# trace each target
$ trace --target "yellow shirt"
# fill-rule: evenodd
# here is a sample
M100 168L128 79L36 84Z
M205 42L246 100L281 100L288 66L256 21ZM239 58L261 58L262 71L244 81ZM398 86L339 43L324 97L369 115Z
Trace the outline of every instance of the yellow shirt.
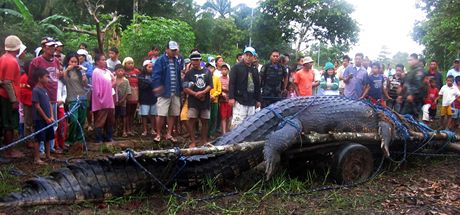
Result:
M218 103L218 98L221 93L222 93L222 89L221 82L219 77L215 75L214 74L212 78L213 80L213 87L210 92L211 100L212 103Z

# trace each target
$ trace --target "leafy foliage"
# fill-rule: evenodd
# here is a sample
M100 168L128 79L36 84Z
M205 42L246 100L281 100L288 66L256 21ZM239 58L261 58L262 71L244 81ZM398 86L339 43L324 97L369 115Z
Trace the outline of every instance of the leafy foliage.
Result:
M416 23L413 30L413 38L421 44L422 44L426 47L424 53L427 58L437 60L445 71L451 66L454 58L460 56L460 1L456 0L422 0L419 5L420 8L427 13L427 20Z
M194 34L191 26L182 21L168 19L160 17L151 17L143 15L136 16L136 23L131 24L122 32L121 53L124 56L129 56L134 58L136 65L140 65L150 49L154 45L160 45L160 47L164 47L170 39L179 43L181 53L188 53L194 48L195 40L195 34Z
M209 0L203 5L203 9L207 9L212 12L216 14L220 15L220 17L224 17L228 14L230 14L232 9L230 0Z

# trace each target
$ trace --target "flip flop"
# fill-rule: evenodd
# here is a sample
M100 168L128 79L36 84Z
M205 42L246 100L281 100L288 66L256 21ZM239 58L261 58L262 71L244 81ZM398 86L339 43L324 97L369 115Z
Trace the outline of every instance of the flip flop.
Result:
M161 141L161 137L160 136L156 136L154 139L155 142L160 142Z
M168 137L165 139L173 143L177 143L177 139L173 138L175 137L169 136L171 137Z

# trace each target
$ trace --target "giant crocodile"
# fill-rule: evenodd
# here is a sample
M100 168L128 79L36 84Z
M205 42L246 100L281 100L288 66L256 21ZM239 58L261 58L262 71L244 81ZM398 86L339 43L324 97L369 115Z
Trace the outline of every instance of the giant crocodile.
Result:
M206 178L210 177L219 180L230 180L258 165L265 159L266 172L269 177L273 174L282 156L283 152L294 146L300 134L338 132L349 132L372 133L378 134L384 152L388 157L388 149L390 142L396 137L395 126L385 116L368 103L339 96L322 96L318 97L300 97L283 100L261 110L249 117L245 121L230 132L215 140L212 144L216 146L222 146L254 141L265 141L263 148L255 148L251 150L232 152L216 155L187 156L180 159L156 158L139 158L137 162L158 178L167 186L176 183L181 186L194 186L199 184ZM87 201L99 201L112 197L127 195L140 191L153 190L158 189L158 185L131 160L122 160L108 157L104 159L90 160L83 160L64 167L51 173L46 177L36 177L26 181L22 191L8 195L0 199L0 207L41 205L54 204L72 204Z

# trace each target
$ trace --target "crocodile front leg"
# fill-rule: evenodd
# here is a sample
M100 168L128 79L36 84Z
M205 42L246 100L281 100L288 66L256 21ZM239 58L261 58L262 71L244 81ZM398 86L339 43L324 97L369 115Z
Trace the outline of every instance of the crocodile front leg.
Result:
M267 136L267 139L263 150L265 163L266 167L266 175L268 180L274 173L280 161L280 154L285 151L292 146L295 142L296 138L302 130L302 126L299 119L291 119L290 122L285 124L281 129L279 129Z

